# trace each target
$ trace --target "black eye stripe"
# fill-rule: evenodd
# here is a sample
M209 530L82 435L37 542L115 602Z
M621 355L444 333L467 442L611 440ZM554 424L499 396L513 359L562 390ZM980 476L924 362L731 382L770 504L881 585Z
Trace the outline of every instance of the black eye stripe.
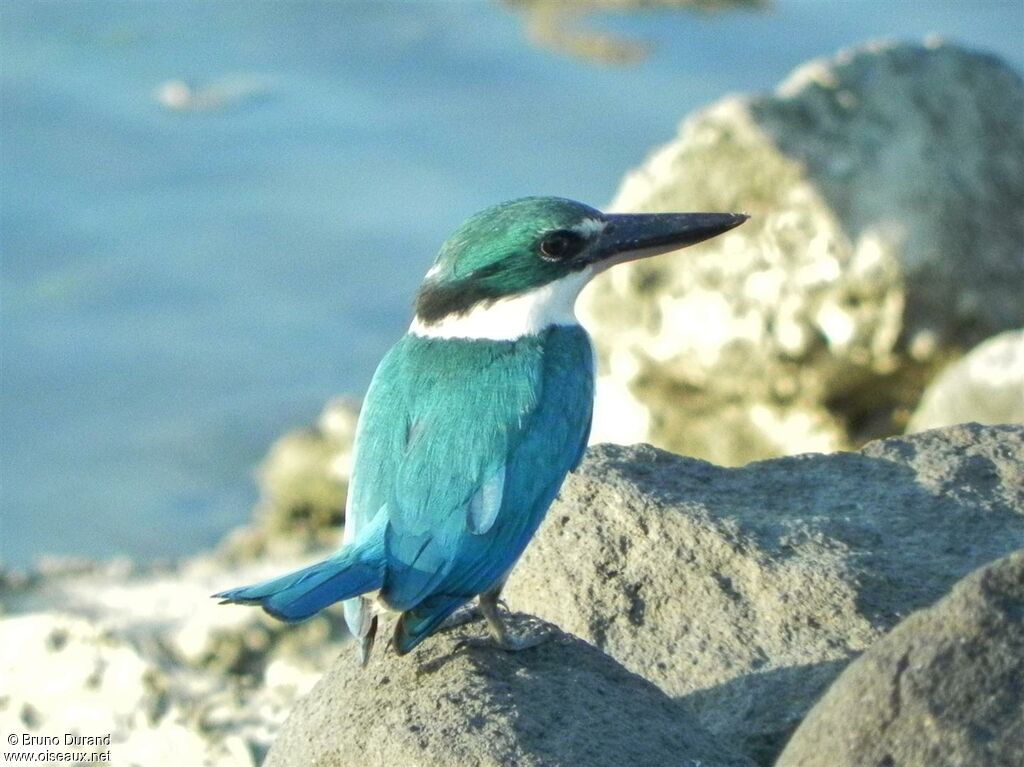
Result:
M583 248L585 241L580 235L575 232L567 230L558 230L547 234L541 239L538 248L542 258L553 261L560 261L574 256Z

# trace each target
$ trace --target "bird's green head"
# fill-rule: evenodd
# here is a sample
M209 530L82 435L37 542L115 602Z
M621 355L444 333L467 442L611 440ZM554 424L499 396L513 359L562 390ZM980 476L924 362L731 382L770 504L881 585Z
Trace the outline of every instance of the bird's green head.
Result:
M429 334L432 327L476 320L491 325L507 316L516 325L517 310L528 314L528 326L557 323L562 315L570 314L578 292L594 275L615 264L685 247L729 230L747 219L737 214L607 214L579 202L554 197L529 197L496 205L472 216L445 241L417 296L415 325ZM499 311L484 315L500 304ZM493 328L485 337L495 337ZM469 334L464 327L459 334Z

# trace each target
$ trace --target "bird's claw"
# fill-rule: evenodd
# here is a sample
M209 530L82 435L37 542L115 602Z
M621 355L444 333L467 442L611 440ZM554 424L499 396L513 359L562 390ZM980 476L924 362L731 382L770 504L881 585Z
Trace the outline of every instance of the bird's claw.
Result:
M549 641L554 637L553 633L547 629L542 629L533 633L518 635L506 634L500 641L495 637L494 642L497 647L508 652L518 652L522 650L533 648Z
M551 631L545 629L532 634L516 635L505 634L501 639L494 637L469 636L460 638L454 645L455 652L464 648L496 648L506 652L517 652L538 646L552 639L554 635Z
M442 632L454 629L482 619L484 615L476 605L466 605L458 610L444 621L439 629Z

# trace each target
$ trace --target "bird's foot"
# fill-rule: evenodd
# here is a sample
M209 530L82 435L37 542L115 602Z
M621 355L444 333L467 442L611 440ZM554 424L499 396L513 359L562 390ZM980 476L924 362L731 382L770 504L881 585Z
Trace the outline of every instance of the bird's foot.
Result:
M500 638L492 632L490 637L463 637L456 644L456 648L477 648L481 649L496 648L506 652L517 652L538 646L552 639L554 634L548 630L544 629L530 634L512 634L506 631Z
M439 632L448 631L480 620L485 617L484 611L479 605L475 604L468 604L460 608L443 622L439 628ZM496 604L501 606L508 610L507 603L501 599L497 599Z
M530 633L516 634L512 633L503 627L500 631L490 630L490 638L480 637L464 637L457 642L456 647L469 647L480 648L495 647L507 652L517 652L535 647L549 641L554 637L554 633L545 627Z
M441 625L439 629L440 632L445 632L468 624L480 620L484 617L482 612L477 605L471 604L463 607L447 618Z
M495 644L501 649L511 652L516 652L538 646L552 638L552 633L544 627L531 633L516 634L510 631L507 626L505 617L499 608L499 604L503 604L499 599L496 593L492 593L481 595L479 602L480 609L487 621L490 632Z
M516 652L538 646L552 639L553 635L551 631L547 629L542 629L532 633L519 635L510 633L505 631L502 636L493 636L494 643L499 648L508 652Z

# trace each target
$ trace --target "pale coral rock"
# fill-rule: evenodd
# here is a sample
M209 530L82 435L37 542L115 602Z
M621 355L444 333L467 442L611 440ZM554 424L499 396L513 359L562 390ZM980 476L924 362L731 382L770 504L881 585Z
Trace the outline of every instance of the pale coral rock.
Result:
M611 207L618 211L716 210L746 212L753 218L733 232L678 254L622 266L597 280L580 298L580 316L593 332L600 359L594 440L647 441L672 450L730 465L786 453L851 447L873 437L900 432L927 381L939 367L986 337L1024 323L1024 123L1024 87L1019 76L995 58L932 40L928 45L872 44L802 66L773 95L727 98L685 119L676 138L625 177Z
M911 432L968 421L987 423L1024 423L1024 329L1006 332L987 340L945 369L929 386L906 429Z

